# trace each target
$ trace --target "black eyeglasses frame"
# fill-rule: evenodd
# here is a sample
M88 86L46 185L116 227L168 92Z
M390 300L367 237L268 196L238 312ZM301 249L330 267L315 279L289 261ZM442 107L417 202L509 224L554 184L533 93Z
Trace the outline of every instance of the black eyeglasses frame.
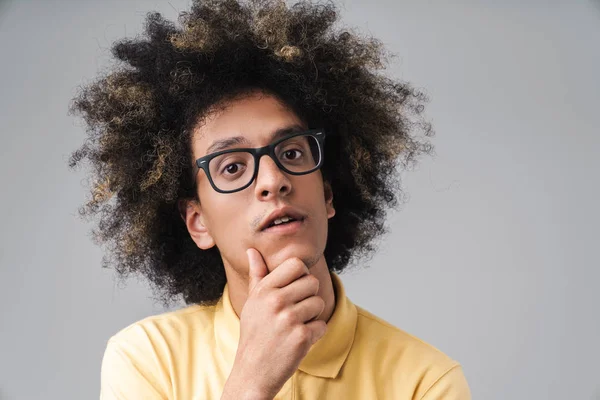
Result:
M325 130L321 128L317 128L295 133L284 137L266 146L258 148L237 148L224 150L209 154L197 159L195 162L192 176L195 183L199 169L203 169L213 189L218 192L225 194L234 193L243 190L251 185L257 177L260 159L264 155L269 155L281 170L292 175L303 175L311 173L321 168L324 160L324 140L326 136ZM254 170L252 178L247 184L240 188L227 191L219 189L214 183L210 174L208 166L210 161L214 158L223 154L241 151L247 152L253 155L254 159ZM314 137L317 141L319 145L320 156L318 164L312 169L308 171L299 173L288 170L282 165L275 153L276 146L285 141L291 138L303 135L309 135Z

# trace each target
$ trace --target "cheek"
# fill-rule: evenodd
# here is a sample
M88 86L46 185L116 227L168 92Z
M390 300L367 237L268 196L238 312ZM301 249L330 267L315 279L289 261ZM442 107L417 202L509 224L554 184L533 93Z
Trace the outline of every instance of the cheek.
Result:
M231 239L240 237L246 233L248 229L247 224L244 223L243 214L239 211L241 210L239 206L229 206L225 201L217 204L211 217L211 221L212 231L219 241L232 241Z
M243 214L239 211L247 207L236 200L233 195L221 195L215 192L204 196L201 200L203 203L203 211L205 215L207 225L217 245L221 244L225 244L234 237L238 237L248 231L248 224L244 224Z
M325 206L324 203L321 205L322 211L321 209L322 214L319 219L319 231L320 239L322 242L326 242L328 233L328 228L329 220L327 215L327 211Z

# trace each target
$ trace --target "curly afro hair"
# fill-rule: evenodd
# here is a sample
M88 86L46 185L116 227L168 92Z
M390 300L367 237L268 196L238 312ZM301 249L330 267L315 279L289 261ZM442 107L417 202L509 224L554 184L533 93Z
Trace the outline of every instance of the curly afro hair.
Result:
M375 71L383 68L389 56L378 39L358 36L352 29L334 28L338 13L333 3L316 4L304 1L287 7L284 1L253 0L243 3L236 0L194 0L190 10L179 14L179 26L155 12L147 13L143 35L116 41L110 49L116 60L108 72L78 90L70 105L69 113L82 116L86 124L87 137L84 143L70 155L69 166L73 169L87 159L92 168L91 198L78 210L82 217L101 216L92 231L94 242L108 246L102 261L103 268L113 265L121 279L133 273L145 276L166 305L181 295L186 304L214 304L222 295L226 279L223 263L218 249L200 250L192 240L177 208L179 199L198 199L192 173L191 133L199 120L205 117L220 104L256 90L276 96L311 127L323 127L329 134L326 141L323 177L332 185L337 215L329 221L329 234L324 255L330 271L342 272L353 258L369 256L375 250L374 239L387 231L385 226L386 208L397 208L400 191L398 164L408 170L421 153L433 154L433 147L426 138L434 135L431 126L422 115L427 96L407 83L395 81Z

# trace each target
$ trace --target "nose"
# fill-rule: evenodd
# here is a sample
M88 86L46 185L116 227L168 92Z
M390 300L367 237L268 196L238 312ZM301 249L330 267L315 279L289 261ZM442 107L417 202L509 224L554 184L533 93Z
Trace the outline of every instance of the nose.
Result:
M256 181L255 193L257 197L262 200L267 200L272 197L276 197L282 195L287 195L291 190L291 182L288 176L277 165L272 158L267 155L260 158L258 171Z

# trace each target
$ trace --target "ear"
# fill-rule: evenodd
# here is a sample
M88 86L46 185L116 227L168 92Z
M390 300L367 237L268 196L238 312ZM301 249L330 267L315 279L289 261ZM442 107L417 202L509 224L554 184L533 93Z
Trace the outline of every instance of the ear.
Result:
M331 185L328 181L324 181L324 192L326 204L327 213L328 219L333 217L335 214L335 209L333 205L333 193Z
M208 229L205 224L205 221L201 205L195 199L180 199L178 202L178 207L180 215L183 220L192 239L200 249L206 250L215 246L215 242Z

